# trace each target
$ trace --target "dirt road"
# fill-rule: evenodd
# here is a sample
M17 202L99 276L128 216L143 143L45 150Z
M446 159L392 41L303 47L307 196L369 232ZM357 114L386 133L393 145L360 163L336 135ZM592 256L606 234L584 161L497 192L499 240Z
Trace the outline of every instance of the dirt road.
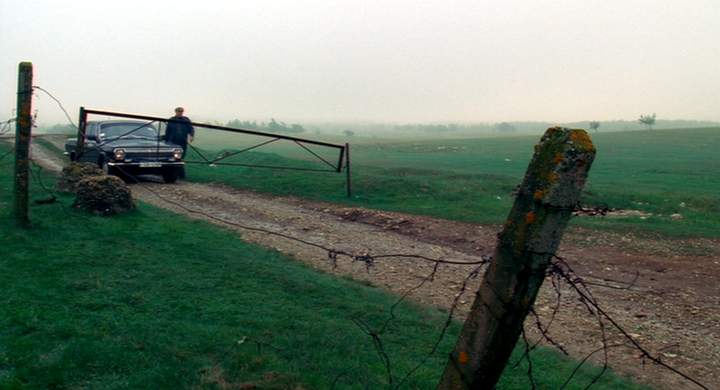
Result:
M326 251L272 235L245 230L192 211L197 211L234 223L281 233L344 251L360 254L408 253L462 261L472 261L492 252L499 227L474 225L418 216L353 208L287 197L277 197L216 185L208 185L186 182L170 185L148 181L131 186L134 196L143 201L194 218L204 219L237 231L245 240L286 253L311 266L329 272L350 276L396 293L403 293L432 272L432 264L407 258L379 261L368 271L365 264L340 258L335 268L331 265ZM594 294L612 316L652 353L712 388L720 388L720 241L704 239L682 240L655 240L626 235L572 228L563 241L561 252L587 281L619 286L639 275L631 289L593 288ZM596 320L565 287L561 292L561 308L548 334L580 360L601 345L600 331ZM609 350L609 365L617 371L658 388L687 389L698 388L681 378L642 359L637 350L624 347ZM447 308L457 293L463 280L473 268L468 266L441 266L432 282L412 292L409 297L423 303ZM550 283L545 284L535 308L545 323L549 320L557 296ZM59 170L63 162L50 152L34 144L33 158L50 169ZM472 302L472 294L460 298L459 317L464 316ZM533 338L537 337L534 320L529 320L525 327ZM608 332L609 344L623 341L616 332ZM602 352L593 357L594 362L601 362ZM469 291L474 291L479 282L474 280ZM181 203L183 209L166 200Z

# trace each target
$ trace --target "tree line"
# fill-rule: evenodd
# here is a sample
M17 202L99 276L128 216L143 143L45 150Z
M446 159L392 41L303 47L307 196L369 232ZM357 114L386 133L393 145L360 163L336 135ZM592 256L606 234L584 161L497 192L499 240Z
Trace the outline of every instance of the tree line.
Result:
M262 131L277 133L301 133L305 131L305 129L302 125L295 123L288 124L282 121L277 121L273 118L268 122L260 122L235 119L227 122L226 126L228 127L239 128Z

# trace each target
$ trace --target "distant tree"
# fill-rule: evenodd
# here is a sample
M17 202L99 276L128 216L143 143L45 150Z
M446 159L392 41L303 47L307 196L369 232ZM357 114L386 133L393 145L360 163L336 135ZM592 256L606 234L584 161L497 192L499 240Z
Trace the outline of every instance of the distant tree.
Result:
M516 127L511 124L507 122L502 122L495 125L495 127L496 131L502 133L512 133L516 131Z
M351 130L344 130L343 132L346 136L351 137L355 135L355 132Z
M271 120L269 124L267 125L267 129L271 131L276 132L281 131L282 129L281 125L273 118L271 118Z
M652 130L652 126L655 124L656 120L656 114L654 113L651 115L641 115L638 121L643 124L647 125L649 130Z
M600 122L598 121L591 121L589 124L589 128L594 131L597 132L599 127L600 127Z
M258 130L277 133L300 133L305 131L305 128L299 124L288 124L282 121L277 121L272 117L269 123L262 122L259 124L255 121L242 121L238 119L234 119L228 122L226 126L236 128Z
M445 125L441 124L407 124L403 125L398 125L394 126L394 130L404 131L419 132L434 133L454 131L458 130L458 125L454 124L449 124Z

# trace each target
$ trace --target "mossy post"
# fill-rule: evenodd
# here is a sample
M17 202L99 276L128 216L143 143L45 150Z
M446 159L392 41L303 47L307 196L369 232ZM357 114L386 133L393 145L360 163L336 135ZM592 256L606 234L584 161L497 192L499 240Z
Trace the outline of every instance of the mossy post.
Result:
M595 156L595 149L587 133L583 130L574 130L556 127L548 129L538 144L503 230L500 234L493 260L487 270L482 283L439 384L437 389L493 389L498 381L521 334L524 321L534 303L553 255L558 248L564 230L580 197L589 170Z
M17 109L15 147L14 198L14 216L17 225L21 227L27 227L31 224L28 213L29 169L29 152L32 122L31 109L33 91L32 86L33 71L31 62L20 62L19 67L17 98Z

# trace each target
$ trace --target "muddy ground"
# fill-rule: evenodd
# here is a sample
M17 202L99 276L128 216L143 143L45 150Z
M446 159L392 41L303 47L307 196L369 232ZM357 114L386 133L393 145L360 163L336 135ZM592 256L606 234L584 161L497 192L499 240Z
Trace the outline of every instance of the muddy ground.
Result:
M493 250L500 226L468 224L427 217L341 206L289 197L278 197L232 188L219 184L209 185L186 182L169 185L150 180L130 186L138 199L160 207L236 230L245 240L276 249L318 269L359 279L395 293L404 293L432 272L432 264L411 258L396 258L378 261L368 270L364 263L339 257L336 268L329 262L327 251L266 233L249 231L237 225L277 232L339 250L360 254L407 253L463 261L473 261ZM592 286L593 293L609 314L646 348L667 363L700 380L710 388L720 388L720 239L654 239L571 227L565 235L560 252L586 281L609 286L626 287L630 281L635 281L629 289ZM561 307L548 335L578 360L602 346L598 322L565 286L560 289ZM649 362L635 349L622 346L609 350L609 364L616 371L658 388L687 389L698 388L678 376ZM441 266L433 281L412 292L410 298L422 303L448 308L473 266ZM543 323L547 323L555 305L557 295L550 282L546 282L535 307ZM32 157L50 169L59 170L63 162L35 144ZM463 318L474 298L469 292L459 299L458 317ZM534 319L529 319L525 326L532 340L538 337ZM625 343L617 333L609 331L608 344ZM603 353L593 355L594 362L602 362ZM476 278L469 286L474 292L479 282ZM51 138L53 142L60 143L61 139Z

